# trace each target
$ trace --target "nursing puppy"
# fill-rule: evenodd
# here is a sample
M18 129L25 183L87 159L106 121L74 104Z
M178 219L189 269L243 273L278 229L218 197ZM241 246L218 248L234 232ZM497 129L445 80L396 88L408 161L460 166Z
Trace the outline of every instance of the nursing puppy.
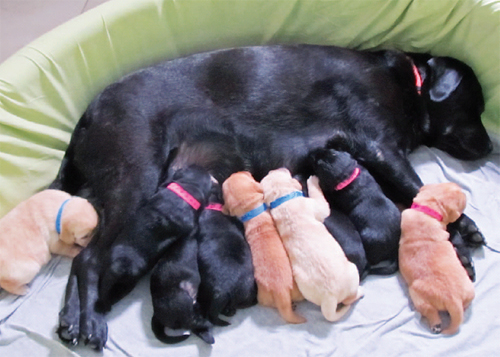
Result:
M463 320L463 313L475 296L474 287L458 258L452 244L449 240L449 234L446 230L447 225L457 220L464 210L466 203L466 198L459 186L453 183L443 183L426 185L422 187L413 202L412 208L403 211L401 224L402 232L399 249L399 265L401 273L409 287L409 293L415 307L429 322L432 332L452 334L456 333ZM438 311L447 311L451 317L450 325L444 329Z
M92 205L85 199L71 196L65 192L51 189L42 191L22 202L0 220L0 286L7 291L14 294L23 295L28 291L28 284L51 258L51 253L74 257L88 244L98 223L98 216Z
M223 205L221 185L216 182L212 182L212 188L208 203L199 218L199 228L197 238L199 247L198 254L198 263L201 279L198 295L198 301L203 310L207 313L208 318L214 325L225 326L229 323L219 318L220 314L231 316L235 314L237 309L249 307L257 303L257 287L255 282L251 251L245 238L243 224L236 218L222 213Z
M390 261L390 270L386 273L393 273L397 271L397 260L398 244L400 236L400 212L394 203L387 198L371 174L354 160L349 153L323 148L311 152L312 163L315 173L319 179L320 186L327 200L335 207L348 216L360 234L369 264L373 266L383 261Z
M359 286L359 274L355 265L348 261L340 246L330 234L323 223L324 219L330 214L329 206L321 191L316 177L309 178L307 182L309 197L303 197L300 183L292 177L287 168L270 171L261 181L265 201L268 206L291 262L294 277L304 298L320 306L323 315L329 321L338 321L349 309L350 305L363 296L362 290ZM338 310L339 303L344 304Z
M107 267L100 276L99 299L96 303L96 310L103 313L110 310L111 306L132 290L141 277L148 273L174 242L180 239L185 239L194 232L197 228L199 214L206 202L211 188L211 179L207 171L194 165L176 171L170 180L160 185L158 190L138 211L134 220L126 222L111 251L107 256L109 260L103 265ZM196 259L196 251L193 259Z
M194 234L181 238L171 245L154 268L150 280L150 287L154 312L151 323L152 329L156 337L162 342L171 344L180 342L186 339L193 333L200 337L204 342L211 344L215 342L211 332L211 324L205 319L197 302L197 296L200 283L200 277L197 260L198 252L198 243Z
M255 278L257 285L257 299L260 305L276 307L283 318L290 323L302 323L306 321L303 317L296 314L293 310L292 301L299 301L303 299L294 281L289 259L275 226L273 220L264 203L264 198L262 189L249 172L238 172L231 175L222 185L225 207L229 214L240 218L245 228L245 235L251 251Z

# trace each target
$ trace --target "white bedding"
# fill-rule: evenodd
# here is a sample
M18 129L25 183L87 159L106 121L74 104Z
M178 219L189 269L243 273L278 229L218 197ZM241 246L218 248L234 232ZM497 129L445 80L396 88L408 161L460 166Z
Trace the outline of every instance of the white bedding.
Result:
M459 161L438 150L421 147L411 155L411 161L424 183L451 181L458 183L466 192L468 201L465 213L474 219L486 237L488 246L476 250L473 256L477 277L475 284L476 296L465 315L465 320L458 334L451 336L431 334L427 325L412 308L405 283L399 274L385 277L370 276L362 282L366 294L340 322L330 323L323 318L318 307L308 302L298 303L298 311L309 320L303 325L286 325L274 309L258 306L238 311L228 327L216 327L214 331L215 345L209 346L194 336L177 345L166 345L156 340L150 329L150 321L152 314L148 277L144 278L131 294L117 304L108 316L109 338L103 352L99 353L84 346L69 347L60 342L56 333L58 313L61 308L67 279L71 263L68 258L54 257L33 282L29 294L23 297L16 297L5 292L0 292L0 355L5 356L206 356L250 357L261 356L427 356L497 356L500 352L500 237L499 229L500 209L500 148L497 141L493 153L485 159L474 162Z

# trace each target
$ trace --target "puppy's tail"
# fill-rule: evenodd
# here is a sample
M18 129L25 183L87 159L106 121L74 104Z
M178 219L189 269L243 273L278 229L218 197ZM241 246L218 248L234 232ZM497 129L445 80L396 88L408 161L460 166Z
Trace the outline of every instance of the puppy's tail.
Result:
M447 334L454 334L458 331L459 327L463 321L464 312L464 308L460 299L456 298L451 301L445 305L447 310L450 315L451 320L449 326L441 332Z
M298 324L306 322L306 320L304 317L297 314L293 311L291 292L287 288L281 290L273 293L276 306L279 312L283 319L289 323Z
M351 305L338 304L338 300L333 297L329 297L324 300L321 305L321 311L323 315L328 321L333 322L337 321L343 317L349 310Z

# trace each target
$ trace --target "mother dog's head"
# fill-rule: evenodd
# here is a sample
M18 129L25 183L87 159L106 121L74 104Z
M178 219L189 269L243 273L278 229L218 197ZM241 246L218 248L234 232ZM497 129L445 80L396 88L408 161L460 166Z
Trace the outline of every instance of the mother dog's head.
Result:
M461 61L448 57L428 57L424 63L421 56L416 56L415 61L423 78L422 95L426 103L428 115L422 126L424 135L423 144L440 149L459 159L472 160L484 157L492 151L492 143L481 121L481 114L484 110L484 100L479 82L472 69Z

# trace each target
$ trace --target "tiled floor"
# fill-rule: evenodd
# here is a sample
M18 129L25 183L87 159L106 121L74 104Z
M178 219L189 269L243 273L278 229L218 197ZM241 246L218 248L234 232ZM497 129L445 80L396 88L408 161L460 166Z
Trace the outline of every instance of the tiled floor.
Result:
M46 32L74 17L108 0L0 0L0 63L18 50Z

